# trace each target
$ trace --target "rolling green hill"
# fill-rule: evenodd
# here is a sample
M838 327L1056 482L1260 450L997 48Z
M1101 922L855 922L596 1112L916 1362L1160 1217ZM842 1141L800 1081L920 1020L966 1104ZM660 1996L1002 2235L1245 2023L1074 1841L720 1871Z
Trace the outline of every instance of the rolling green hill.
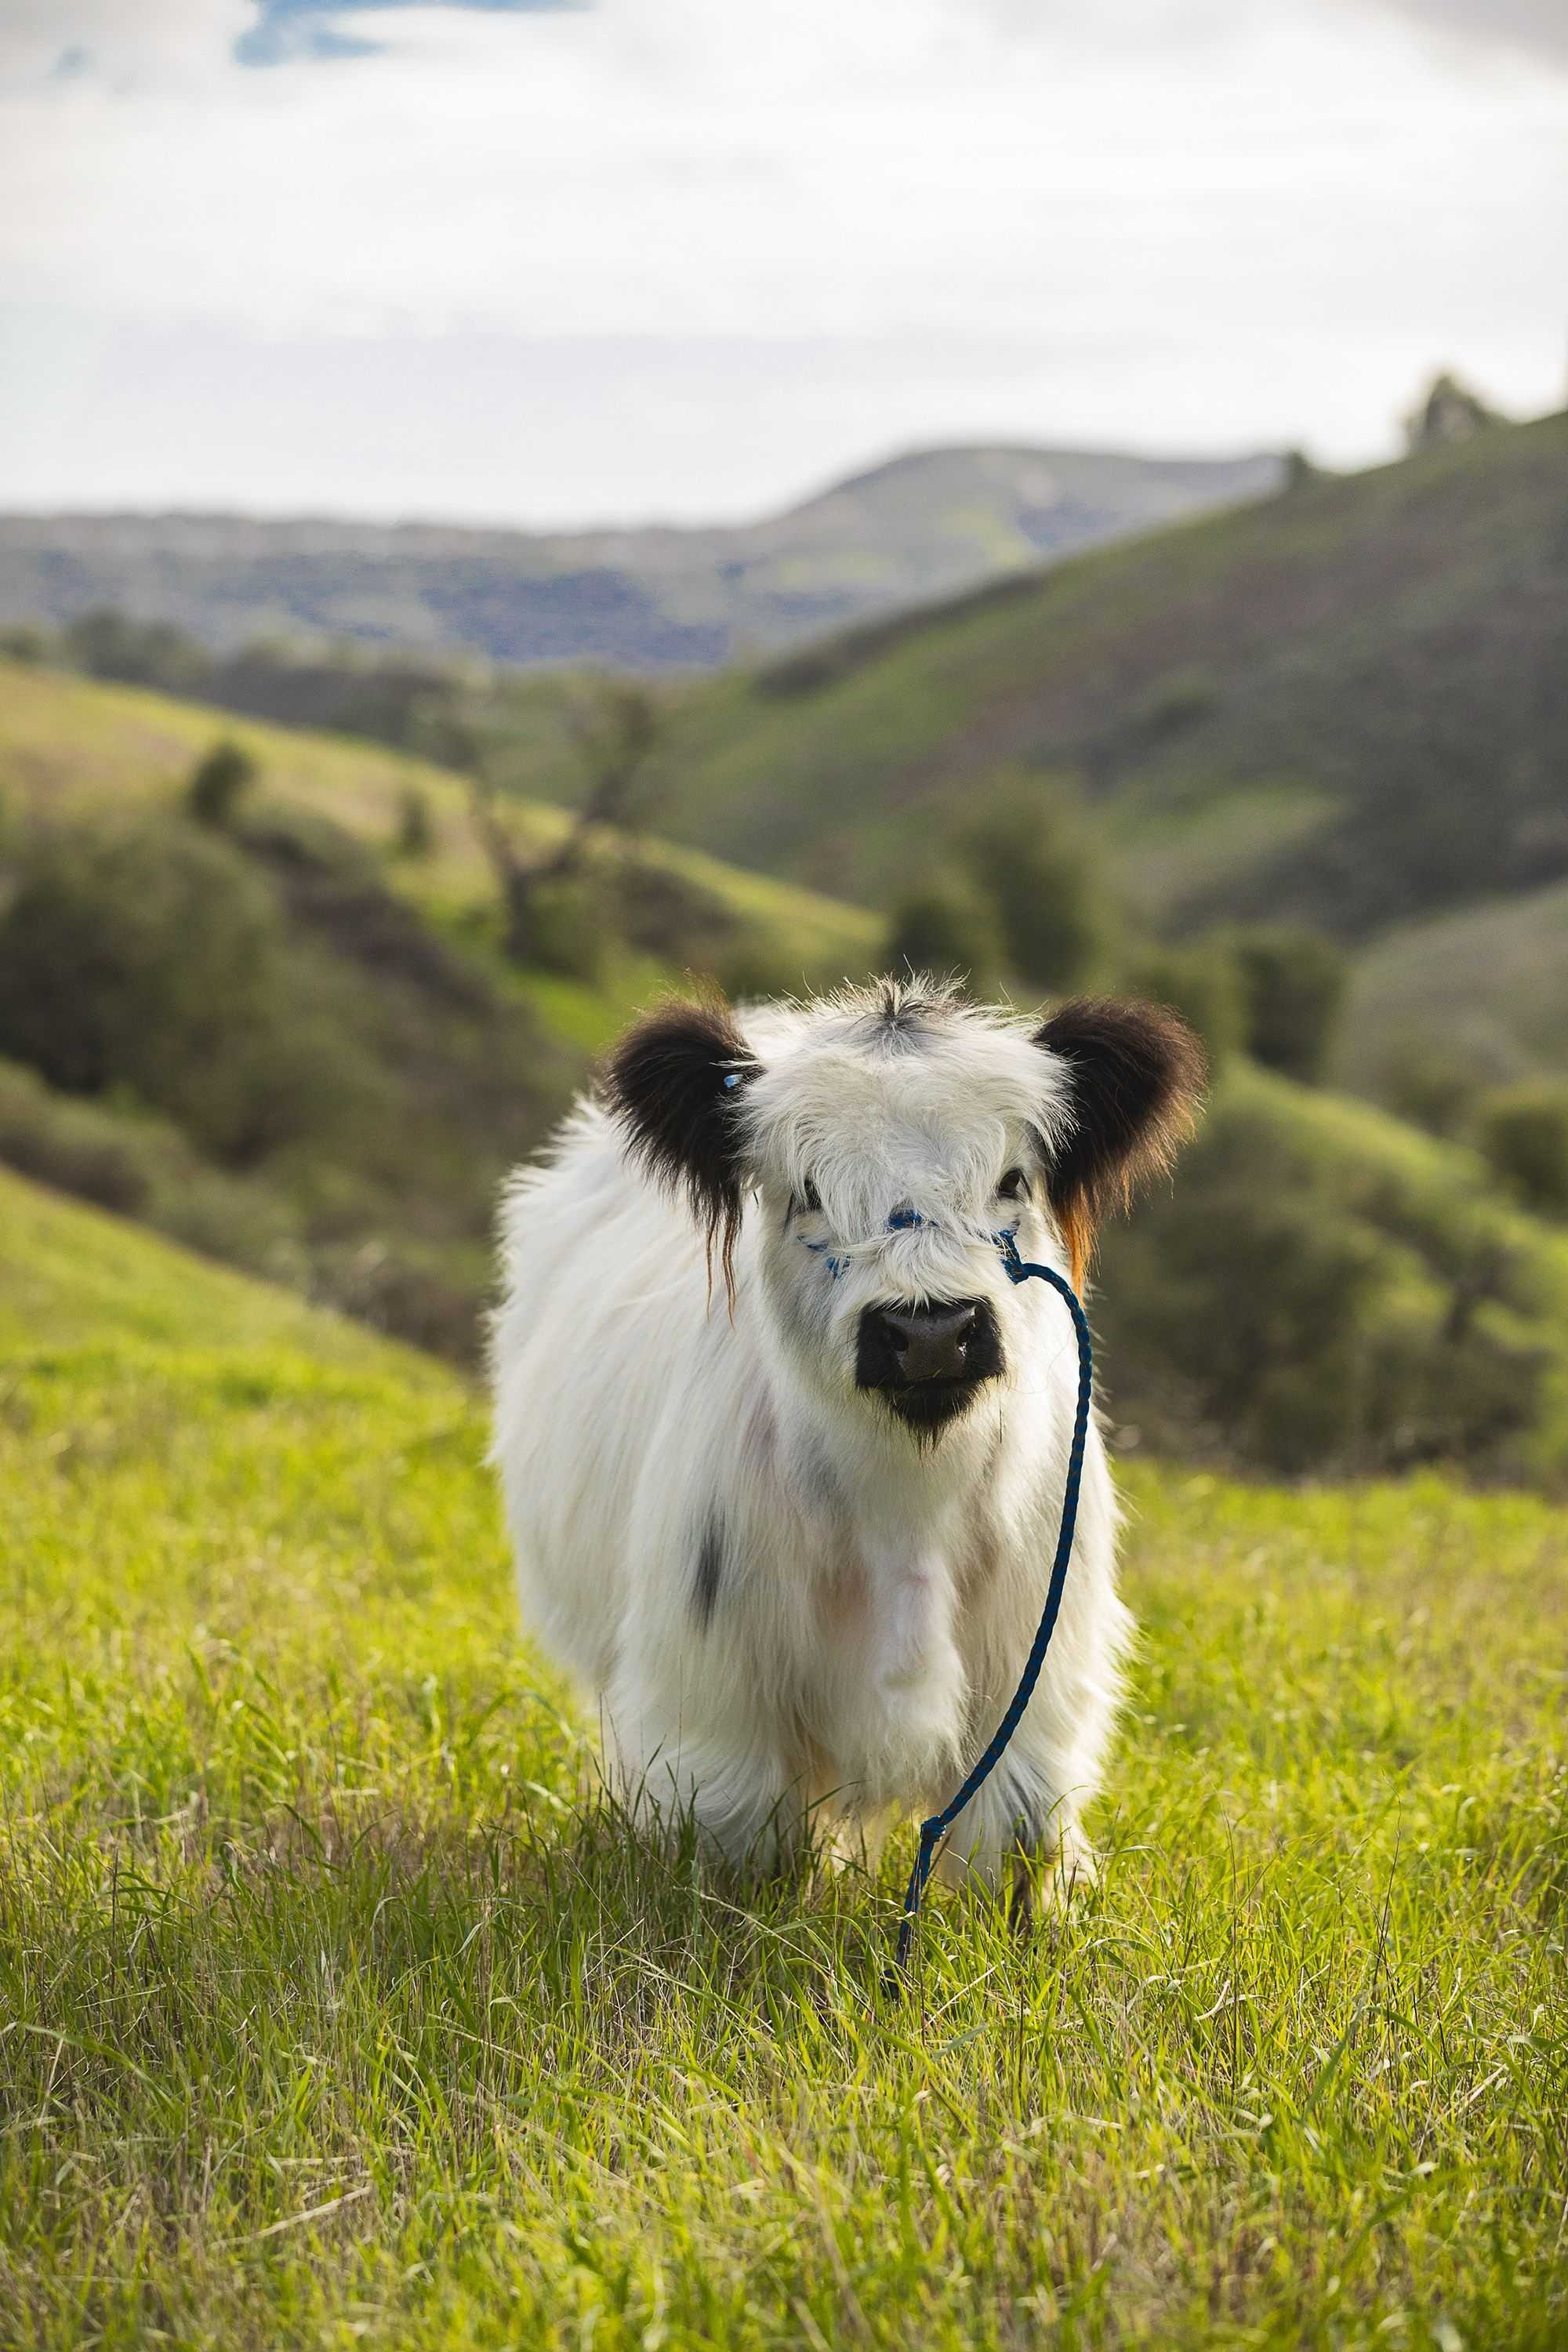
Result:
M639 1847L597 1787L592 1739L555 1674L521 1643L477 1400L445 1369L0 1174L0 2341L47 2352L484 2346L861 2347L937 2352L1046 2337L1197 2352L1217 2341L1429 2351L1562 2340L1566 2063L1561 1997L1568 1518L1531 1496L1469 1496L1438 1482L1288 1494L1180 1472L1134 1475L1124 1585L1142 1628L1122 1731L1091 1823L1103 1869L1051 1931L1020 1937L988 1907L933 1890L905 2004L878 2000L910 1845L898 1841L883 1871L739 1889Z
M1559 883L1394 928L1366 949L1354 966L1330 1072L1331 1082L1355 1092L1393 1099L1445 1078L1486 1087L1547 1075L1568 1076L1568 883Z
M86 821L31 929L35 996L68 979L112 948L136 1010L94 1002L94 1064L63 1061L45 1012L0 1002L0 1160L459 1358L470 1354L490 1275L493 1202L505 1171L540 1141L596 1046L638 999L679 974L647 955L625 957L592 983L510 970L498 956L463 780L384 750L254 725L237 730L263 764L256 806L225 836L163 814L213 730L209 715L158 697L18 668L0 698L0 780L16 812ZM1297 1471L1461 1461L1479 1475L1560 1483L1568 1474L1568 1240L1502 1206L1474 1156L1237 1065L1218 1087L1205 1132L1174 1189L1108 1242L1100 1312L1118 1368L1110 1393L1119 1419L1159 1450ZM844 904L670 849L669 870L712 891L803 977L837 977L876 955L876 919ZM411 783L426 795L436 839L426 857L392 856L399 807ZM0 920L0 997L17 920L16 899ZM537 808L528 821L558 831L562 812Z
M1219 918L1295 918L1356 940L1422 913L1536 886L1568 872L1568 415L1553 415L1350 478L1317 478L1272 499L1005 582L931 612L867 627L693 691L684 709L671 832L708 850L874 904L887 902L979 779L1003 764L1074 774L1103 813L1129 891L1163 928L1188 929ZM565 764L540 760L539 789L568 793Z
M0 659L0 807L19 814L168 803L196 761L219 735L241 744L258 762L265 797L331 821L370 851L384 855L395 842L405 795L416 791L428 804L433 839L429 856L388 866L391 884L428 916L468 921L489 896L489 879L469 819L468 787L463 779L429 762L382 746L235 718L140 688L105 685L55 670ZM643 844L643 854L721 899L776 960L815 981L864 970L879 934L876 918L858 908L684 848ZM568 1044L595 1047L626 1008L664 976L647 966L613 982L597 1013L590 992L546 981L524 981L548 1026L559 1021ZM524 830L545 841L559 837L566 821L553 806L513 803Z
M1475 1473L1568 1486L1568 1231L1520 1213L1500 1198L1478 1154L1435 1139L1364 1102L1300 1086L1237 1061L1215 1087L1201 1129L1171 1182L1104 1235L1093 1306L1108 1363L1106 1394L1119 1424L1131 1423L1158 1451L1190 1456L1212 1445L1218 1458L1299 1471L1323 1465L1362 1471L1442 1460L1466 1463Z
M215 830L180 814L186 778L218 730L212 714L157 696L13 665L0 679L0 1160L237 1264L279 1277L446 1354L471 1358L491 1276L494 1206L506 1172L542 1142L601 1045L638 1003L683 978L678 931L607 950L586 977L508 964L499 951L495 887L474 837L463 780L389 751L244 722L226 728L258 761L259 778L233 823ZM876 919L802 890L649 842L638 848L641 903L701 910L704 937L798 985L864 969L875 954ZM400 812L417 793L431 838L426 855L397 855ZM548 840L568 823L559 810L518 808L519 826Z

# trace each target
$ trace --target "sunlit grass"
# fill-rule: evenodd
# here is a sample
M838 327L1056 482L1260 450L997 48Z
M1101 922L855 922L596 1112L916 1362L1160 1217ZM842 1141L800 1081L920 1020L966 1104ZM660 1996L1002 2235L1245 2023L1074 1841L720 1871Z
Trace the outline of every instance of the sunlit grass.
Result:
M1568 1517L1539 1502L1420 1486L1294 1496L1146 1470L1135 1477L1127 1582L1145 1630L1125 1732L1096 1825L1107 1867L1065 1926L1020 1943L983 1906L934 1898L904 2004L877 2000L904 1851L879 1881L739 1893L640 1852L596 1793L590 1742L563 1688L517 1641L475 1401L457 1381L112 1225L5 1186L0 1286L31 1285L0 1341L0 2338L26 2346L1023 2344L1547 2346L1568 2329L1563 1979Z

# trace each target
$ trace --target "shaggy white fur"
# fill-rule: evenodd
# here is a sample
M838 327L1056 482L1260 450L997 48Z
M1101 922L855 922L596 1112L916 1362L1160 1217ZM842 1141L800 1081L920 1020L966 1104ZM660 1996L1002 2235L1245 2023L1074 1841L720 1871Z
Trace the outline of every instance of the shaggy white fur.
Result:
M1074 1070L1014 1018L883 985L882 990L733 1016L757 1064L731 1101L745 1190L730 1312L690 1213L628 1155L625 1136L603 1108L580 1104L544 1160L513 1181L504 1220L505 1295L494 1328L495 1441L525 1617L540 1641L600 1694L614 1769L631 1801L665 1816L688 1809L726 1857L769 1862L821 1816L833 1840L873 1834L889 1808L933 1808L950 1796L1009 1698L1038 1622L1059 1515L1078 1372L1071 1323L1047 1286L1008 1282L994 1235L1010 1227L1023 1255L1068 1269L1062 1238L1047 1205L1049 1160L1076 1119ZM1058 1630L1038 1688L1001 1765L953 1829L943 1864L997 1882L1020 1846L1083 1864L1079 1811L1100 1778L1131 1623L1115 1590L1116 1506L1099 1430L1090 1429L1075 1549ZM1005 1367L935 1437L915 1433L857 1381L858 1336L866 1308L952 1300L989 1302ZM1028 1190L998 1194L1014 1170Z

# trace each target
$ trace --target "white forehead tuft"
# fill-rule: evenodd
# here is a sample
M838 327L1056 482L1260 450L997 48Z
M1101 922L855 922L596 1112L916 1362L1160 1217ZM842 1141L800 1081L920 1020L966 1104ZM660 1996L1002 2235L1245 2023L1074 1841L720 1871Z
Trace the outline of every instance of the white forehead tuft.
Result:
M767 1008L743 1017L746 1034L764 1066L746 1088L744 1117L757 1168L800 1191L815 1182L829 1216L846 1233L868 1233L881 1225L891 1207L907 1200L925 1213L973 1217L1030 1129L1050 1143L1062 1131L1070 1104L1070 1077L1062 1059L1031 1042L1029 1024L1014 1015L966 1004L950 990L926 983L885 982L806 1004Z

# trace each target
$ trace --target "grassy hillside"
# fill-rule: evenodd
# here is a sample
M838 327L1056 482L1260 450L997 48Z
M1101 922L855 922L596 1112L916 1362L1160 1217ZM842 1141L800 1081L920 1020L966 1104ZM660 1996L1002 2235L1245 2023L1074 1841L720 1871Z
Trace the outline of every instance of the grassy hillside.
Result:
M491 1276L493 1205L505 1171L539 1144L605 1034L675 971L647 954L622 954L588 982L513 970L500 960L462 780L380 749L259 727L244 729L264 782L226 832L155 813L127 827L127 811L167 808L209 735L204 714L156 697L22 668L0 705L0 765L14 813L85 819L35 870L19 858L0 919L0 1161L459 1359L471 1358ZM1568 1475L1568 1242L1500 1204L1474 1157L1237 1066L1175 1186L1109 1242L1099 1311L1117 1367L1110 1391L1120 1420L1160 1452L1290 1472L1369 1471L1446 1459L1479 1475L1561 1485ZM655 850L678 877L719 899L789 978L836 976L876 952L873 917L687 852ZM411 783L425 795L435 837L426 856L397 857L389 848ZM531 819L546 832L566 819L546 809Z
M542 1140L593 1051L637 1001L677 974L647 955L622 955L592 982L514 971L499 960L462 780L378 749L254 726L242 730L264 773L256 802L226 835L166 818L126 833L126 810L168 804L209 736L203 714L161 698L23 668L0 705L0 765L14 809L89 820L67 855L0 915L0 1160L458 1358L471 1357L491 1275L493 1204L504 1172ZM1109 1242L1099 1312L1117 1368L1110 1391L1121 1422L1159 1451L1291 1472L1378 1469L1448 1459L1481 1475L1561 1484L1568 1475L1568 1242L1500 1205L1472 1156L1237 1066L1175 1186ZM794 975L836 975L875 953L873 918L687 852L665 852L676 874L716 895ZM436 839L420 859L388 854L410 782L426 795Z
M216 733L212 715L157 696L15 666L0 680L0 1160L457 1358L471 1357L491 1276L494 1207L504 1175L541 1143L604 1042L640 1003L684 976L678 941L690 908L725 950L795 986L866 967L878 932L871 916L652 842L639 848L640 900L677 928L596 950L577 976L509 964L500 953L496 885L478 849L462 780L390 751L247 723L228 730L258 762L259 781L226 825L200 825L180 813L186 778ZM430 838L422 856L396 853L409 794L418 794ZM520 827L548 842L568 824L559 810L518 810ZM597 920L586 901L564 919Z
M1236 1064L1216 1087L1198 1139L1168 1186L1104 1236L1095 1307L1108 1356L1107 1392L1120 1423L1134 1424L1146 1444L1189 1457L1206 1449L1285 1471L1331 1465L1366 1470L1441 1459L1466 1463L1475 1472L1568 1486L1568 1231L1526 1217L1502 1202L1476 1153L1436 1140L1367 1105Z
M0 516L0 622L68 622L112 605L140 620L168 623L217 651L278 635L426 652L479 653L505 663L616 662L634 668L702 667L958 589L1024 564L1272 489L1282 469L1276 457L1181 460L1025 447L954 447L911 453L843 482L787 512L736 527L626 529L550 534L426 524L388 527L320 519L266 522L235 515Z
M151 1236L124 1222L77 1205L7 1172L0 1171L0 1351L14 1372L25 1364L48 1369L79 1359L103 1368L110 1360L140 1362L169 1350L258 1362L273 1356L308 1360L324 1375L394 1371L415 1390L447 1391L449 1377L422 1356L398 1349L357 1324L309 1307L285 1289L251 1280ZM7 1423L12 1438L25 1441L28 1424L24 1412Z
M1418 1088L1425 1072L1487 1087L1552 1073L1568 1076L1568 884L1561 883L1396 928L1371 945L1354 966L1330 1074L1333 1082L1355 1092L1388 1097Z
M489 896L489 877L469 822L468 784L451 772L390 749L221 715L164 696L0 659L0 808L35 812L167 801L219 733L243 745L258 761L267 797L329 819L371 849L384 853L395 840L405 795L416 791L428 803L434 835L430 856L394 866L390 877L420 908L443 919L466 917ZM779 960L816 977L864 969L877 935L876 919L854 906L721 864L699 850L668 851L655 843L648 853L728 905ZM563 1010L573 1044L594 1024L593 1008L546 984L537 997L545 1019ZM559 810L538 804L519 812L541 840L558 838L565 822ZM658 979L645 971L612 987L600 1026L614 1025L624 998Z
M1107 1866L1063 1927L1020 1942L982 1908L934 1896L906 2007L875 1999L908 1848L878 1878L742 1896L635 1849L594 1790L590 1744L558 1681L518 1643L475 1401L446 1372L114 1223L0 1181L0 2339L39 2348L509 2345L980 2347L1045 2336L1063 2344L1547 2345L1568 2325L1560 2249L1568 2076L1561 2002L1568 1517L1534 1501L1471 1499L1436 1483L1288 1496L1183 1475L1136 1479L1126 1581L1144 1629L1125 1727L1094 1822Z
M1416 913L1541 884L1568 871L1561 780L1568 761L1568 415L1558 415L1352 478L1316 479L1277 498L1080 558L920 615L866 628L696 692L688 708L673 832L723 855L876 904L930 854L931 833L1001 763L1075 773L1104 811L1133 898L1163 923L1183 929L1220 917L1298 918L1355 938ZM565 769L543 764L541 788L566 792Z

